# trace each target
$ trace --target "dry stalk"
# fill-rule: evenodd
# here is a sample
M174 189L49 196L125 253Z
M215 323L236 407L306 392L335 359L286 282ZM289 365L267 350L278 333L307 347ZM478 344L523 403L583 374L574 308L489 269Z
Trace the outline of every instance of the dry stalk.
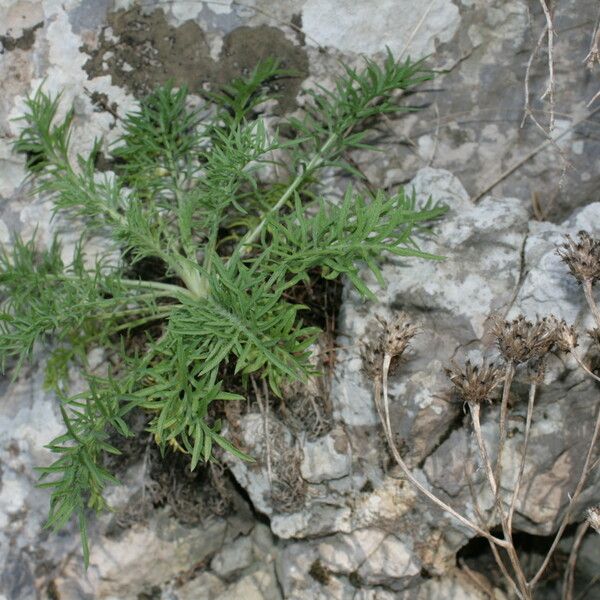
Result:
M488 482L494 498L495 507L498 511L500 519L504 537L508 544L506 550L516 578L520 597L524 599L530 599L531 595L527 585L527 581L518 557L512 538L512 531L509 525L502 503L498 481L495 477L490 459L486 448L481 429L480 416L480 404L476 403L469 403L469 407L472 417L473 426L482 461L487 475Z
M265 379L263 382L264 402L254 377L251 377L251 381L262 418L263 422L263 433L265 441L265 448L267 472L270 487L272 485L272 462L271 439L269 431L269 399L268 386Z
M554 39L555 33L552 13L548 5L547 0L539 0L546 20L547 47L548 61L548 77L546 89L541 97L542 100L548 98L550 107L549 126L549 131L552 132L555 122L555 99L554 95L555 85L554 62Z
M574 327L551 315L533 323L520 316L511 321L497 322L494 327L498 347L506 362L503 371L492 364L473 365L467 360L464 370L456 368L446 369L446 373L469 408L478 449L489 486L494 498L492 517L497 509L502 528L502 538L492 535L482 514L469 477L468 480L479 525L461 514L430 491L413 476L395 444L390 417L388 378L392 361L403 354L417 329L408 322L408 317L401 313L392 325L384 323L385 331L376 349L367 356L366 365L375 383L375 404L385 437L394 459L412 485L436 505L456 519L460 523L487 540L495 560L507 583L521 600L532 600L535 587L546 570L568 524L589 475L596 465L594 454L600 433L600 406L596 415L594 428L580 475L550 547L540 566L528 581L512 539L514 515L522 486L531 434L537 388L543 379L545 357L552 351L571 352L582 370L596 381L600 380L583 362L575 350L578 336ZM510 393L517 367L525 365L536 370L530 384L522 450L517 474L513 483L508 506L504 505L501 493L502 461L506 443ZM593 339L600 339L600 312L593 296L593 285L600 280L600 241L581 231L578 242L566 235L566 242L558 249L558 253L576 279L582 284L587 303L598 327L590 332ZM498 433L498 448L496 463L492 464L481 426L481 405L492 400L492 393L501 382L502 386ZM584 535L590 525L600 528L600 507L590 512L586 524L579 527L564 578L563 588L564 600L573 600L574 573L577 556ZM500 548L505 549L512 571L511 575L501 553Z
M515 371L514 365L511 361L507 361L504 379L503 390L500 410L499 433L499 442L496 463L494 471L494 476L496 484L494 492L495 498L495 504L499 509L500 516L502 516L501 500L500 495L502 471L502 457L506 440L507 434L506 426L508 414L508 403L510 394L510 390Z
M538 53L547 32L547 27L545 27L539 37L535 47L531 53L527 64L524 81L524 98L523 115L520 127L523 128L527 119L530 118L539 129L546 135L548 134L544 128L534 116L531 108L530 99L531 96L530 91L531 70L533 65L534 60Z
M512 523L518 497L523 477L531 429L532 419L537 385L534 381L530 386L528 403L524 436L524 440L522 450L521 460L517 477L511 498L507 520L508 529L512 532Z
M578 526L569 557L565 573L563 584L563 600L573 600L574 580L576 564L581 545L589 527L589 523L586 519Z
M387 442L394 458L408 480L414 487L444 511L450 514L464 526L502 548L508 548L508 542L494 536L480 527L469 519L462 515L422 485L414 476L402 458L395 444L392 431L388 428L387 424L389 413L389 400L387 394L387 379L389 372L389 367L387 372L384 368L382 377L383 403L383 410L379 407L378 411ZM375 401L376 407L379 401L376 397ZM375 392L376 396L378 389L376 385ZM387 362L384 357L383 365Z
M583 62L585 63L588 68L592 68L596 62L600 63L600 8L599 12L591 38L590 49Z
M600 110L600 105L583 116L572 121L571 125L550 139L547 139L520 159L503 171L498 177L472 198L472 202L476 203L500 183L509 176L542 151L553 145L564 136L571 132L578 126L589 119L593 115Z
M593 283L589 278L583 281L583 287L586 300L596 323L596 326L600 328L600 311L595 301L592 288Z
M496 545L489 540L487 540L495 561L504 577L518 597L520 594L518 586L509 572L504 562ZM485 523L476 493L474 489L470 474L465 470L465 474L474 508L475 511L480 522L484 525Z
M593 453L597 442L600 431L600 409L599 407L595 422L594 430L586 456L580 477L574 492L570 498L566 511L552 544L542 564L534 576L529 582L530 590L534 587L543 574L567 526L575 504L579 497L589 474L591 470Z

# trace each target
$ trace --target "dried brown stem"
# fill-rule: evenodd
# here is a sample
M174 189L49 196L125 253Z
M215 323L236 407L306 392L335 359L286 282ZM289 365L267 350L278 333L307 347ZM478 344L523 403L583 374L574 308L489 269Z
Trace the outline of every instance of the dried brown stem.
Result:
M484 442L481 428L480 415L480 405L476 403L469 403L469 409L472 417L473 427L479 450L484 467L492 493L496 499L497 496L497 486L493 471L492 465Z
M555 145L557 141L572 131L578 126L589 119L593 115L600 110L600 105L584 116L572 121L571 125L552 138L546 140L502 172L497 178L471 199L475 203L487 194L497 185L526 163L540 152L550 146Z
M573 348L571 352L571 353L580 367L590 376L595 380L599 382L600 382L600 377L599 377L595 374L587 367L579 356Z
M520 592L518 587L512 576L510 574L495 544L489 540L487 540L491 551L493 555L497 565L505 579L516 594L520 597ZM474 509L481 524L484 525L485 523L479 503L473 487L471 476L467 473L465 473L473 503Z
M596 323L596 326L600 328L600 312L594 298L593 293L593 287L592 282L587 278L583 283L583 287L586 300Z
M554 129L555 117L554 109L555 105L554 92L555 88L554 59L554 37L555 33L554 28L553 17L546 0L539 0L546 19L547 38L548 70L548 75L547 86L541 98L543 99L548 98L550 106L550 112L549 129L550 133Z
M463 525L484 538L500 547L507 548L509 544L504 540L496 537L489 533L467 518L462 515L431 492L420 483L414 476L400 454L394 442L392 432L387 426L387 419L386 415L389 415L389 402L387 392L387 380L389 372L389 362L384 358L384 367L381 390L383 390L383 410L378 409L380 418L389 447L396 462L410 483L419 491L440 508L451 515ZM380 402L376 397L375 401L376 407ZM377 394L379 388L377 385L374 392ZM386 362L388 362L388 367L386 371L385 367Z
M527 118L531 118L534 123L546 134L544 129L534 116L530 104L530 85L531 71L535 57L536 57L542 44L544 38L547 32L547 27L545 27L542 32L530 56L526 69L524 81L524 98L523 117L521 123L521 129L525 124Z
M597 442L600 429L600 407L597 414L593 433L586 456L580 477L574 492L570 498L566 511L552 544L542 564L534 576L529 583L530 590L534 587L544 572L567 526L575 504L582 490L588 475L591 470L591 463L594 450Z
M510 394L510 390L514 376L515 369L512 362L507 362L505 372L502 397L500 409L499 436L499 442L496 462L494 474L496 484L495 495L495 503L498 507L501 501L500 497L502 470L502 458L507 436L507 431L506 427L508 414L508 403ZM500 508L500 514L502 514L501 506Z
M472 417L473 426L482 461L487 475L488 480L501 521L504 536L509 545L505 547L515 574L517 581L516 585L522 598L527 599L531 597L526 578L523 571L512 540L512 532L502 506L502 500L499 493L499 489L493 471L492 465L486 448L481 429L480 414L480 405L476 403L469 403L469 407ZM500 566L499 558L495 560ZM511 577L509 580L514 583Z
M263 421L263 433L265 441L265 448L267 472L269 483L272 486L272 458L271 443L269 429L269 405L268 386L266 385L266 380L263 380L264 402L254 377L251 377L251 380L255 395Z
M567 565L563 582L563 600L573 600L573 595L575 576L575 569L579 551L584 538L589 526L589 522L585 519L578 527L574 539Z
M530 387L524 436L521 459L517 478L513 489L507 520L508 527L512 532L512 523L518 497L523 477L530 435L536 391L537 387L536 383L531 383Z

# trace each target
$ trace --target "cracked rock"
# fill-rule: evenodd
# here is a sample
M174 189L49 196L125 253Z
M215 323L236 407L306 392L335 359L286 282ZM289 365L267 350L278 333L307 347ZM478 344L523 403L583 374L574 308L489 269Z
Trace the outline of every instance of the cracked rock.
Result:
M304 456L301 466L301 473L305 480L311 483L319 483L340 478L349 474L352 463L351 448L346 435L340 428L312 442L305 442L303 449Z

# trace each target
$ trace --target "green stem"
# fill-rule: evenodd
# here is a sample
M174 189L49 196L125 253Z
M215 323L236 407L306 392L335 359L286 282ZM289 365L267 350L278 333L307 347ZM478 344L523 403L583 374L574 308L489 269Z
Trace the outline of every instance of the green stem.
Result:
M157 318L161 317L165 314L171 312L176 305L164 305L160 306L152 306L140 307L119 311L99 313L94 316L100 318L111 318L124 317L128 315L149 313L150 312L157 316Z
M269 209L260 222L255 228L244 236L229 259L228 264L236 257L242 256L248 252L251 245L257 239L264 228L270 216L280 210L310 173L321 165L328 150L335 144L339 137L339 133L332 133L321 148L310 161L302 173L299 173L276 203Z
M186 296L189 298L195 299L194 294L188 289L181 286L153 281L139 280L119 279L120 283L130 288L147 289L155 290L165 292L165 295L175 298L179 298L182 296Z
M192 299L196 299L196 297L189 289L176 285L153 281L141 280L119 279L119 282L126 287L143 290L152 290L156 293L151 294L156 297L162 296L180 299L182 295ZM69 274L46 274L45 277L49 279L60 280L75 280L80 278L78 276ZM131 300L136 300L134 296Z
M165 316L162 314L154 314L146 317L125 323L110 330L113 333L132 328L163 318Z

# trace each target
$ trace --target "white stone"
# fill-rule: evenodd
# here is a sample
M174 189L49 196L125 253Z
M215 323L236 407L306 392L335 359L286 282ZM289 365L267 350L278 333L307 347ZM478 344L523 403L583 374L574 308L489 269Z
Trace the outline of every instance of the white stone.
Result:
M397 580L405 578L412 578L420 573L420 564L408 546L393 535L389 535L371 552L358 570L359 575L368 583L374 585L388 584L392 582L398 584Z
M351 448L346 435L340 428L312 442L305 442L303 449L304 456L301 465L301 473L303 478L312 483L318 483L343 477L350 473L352 462Z
M396 55L403 53L418 58L435 51L435 41L447 42L454 36L460 23L458 7L450 0L435 0L429 8L429 3L416 4L410 0L379 0L376 4L351 0L338 0L334 2L323 2L319 0L307 0L302 10L302 21L307 43L314 45L315 41L324 46L329 46L344 51L371 54L385 51L386 45ZM428 13L422 24L420 22L427 9Z
M243 535L232 543L226 546L214 556L211 562L211 569L220 576L226 578L250 566L253 560L253 546L251 538Z

